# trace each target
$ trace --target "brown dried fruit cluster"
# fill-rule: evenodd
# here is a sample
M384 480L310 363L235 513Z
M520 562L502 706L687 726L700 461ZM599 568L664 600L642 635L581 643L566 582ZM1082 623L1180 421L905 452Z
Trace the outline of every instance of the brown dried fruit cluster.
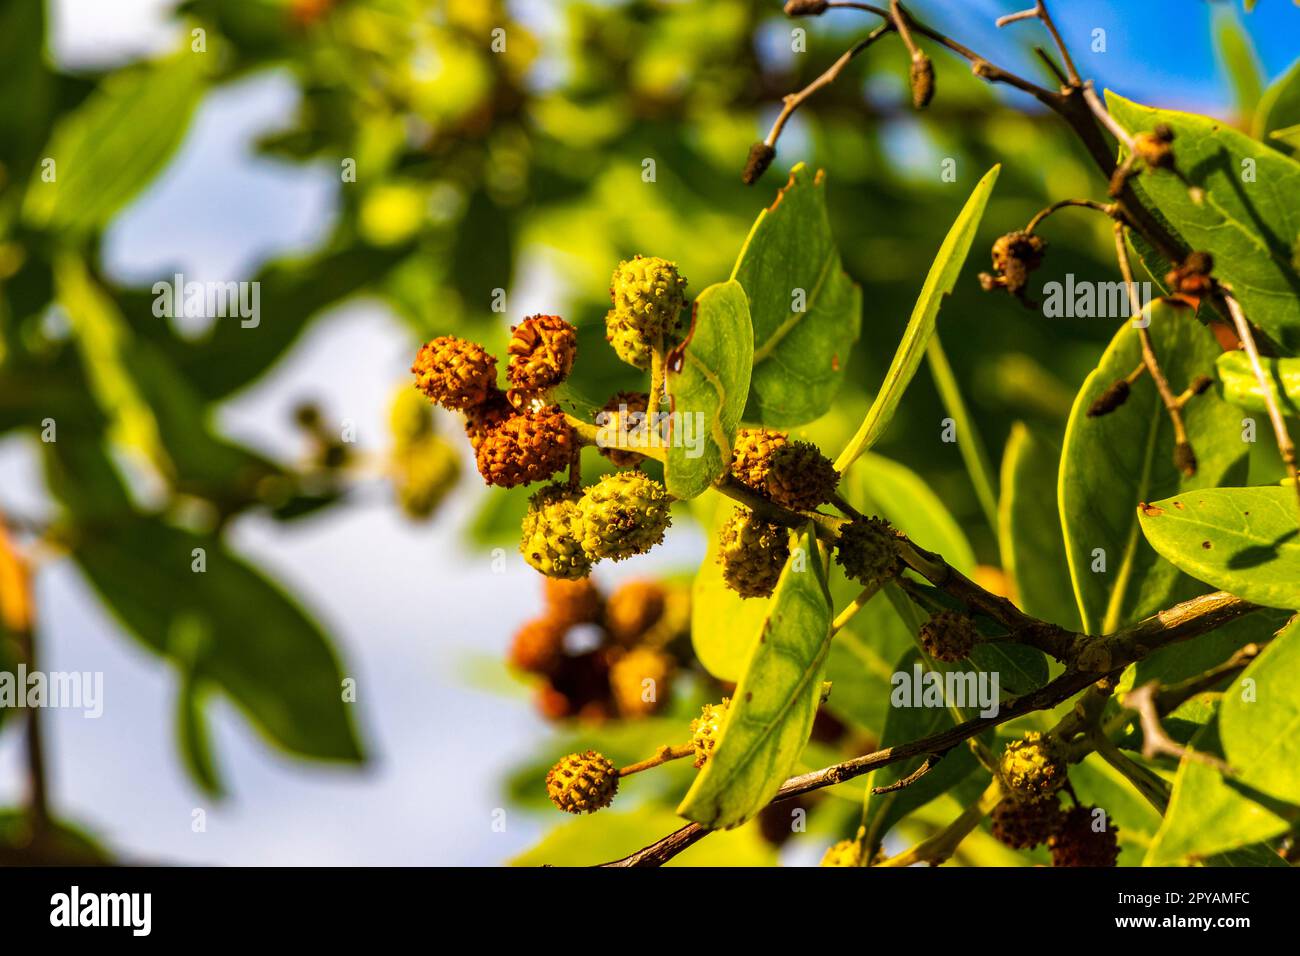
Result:
M1041 237L1022 231L1014 231L1000 237L992 247L992 256L993 273L981 273L979 277L982 287L987 291L1001 288L1018 297L1022 296L1028 283L1029 274L1041 264L1047 244Z
M517 669L541 679L537 701L542 716L552 720L571 718L597 722L614 716L637 718L657 713L667 704L672 692L673 675L682 665L670 648L683 636L689 619L689 593L648 580L630 580L605 597L592 579L565 580L548 578L544 584L544 608L540 615L522 625L512 641L509 662ZM578 653L570 649L568 638L574 628L583 628L588 648Z
M476 464L486 484L507 488L546 480L569 465L577 447L576 438L563 413L552 405L539 411L527 411L509 416L483 434L476 449Z
M1075 806L1064 814L1058 826L1047 840L1054 867L1114 867L1120 851L1118 844L1118 828L1111 823L1108 817L1095 806Z
M411 370L416 377L416 387L432 401L449 409L464 410L483 403L496 382L496 359L478 344L452 336L441 336L421 346Z
M598 415L598 425L603 424L604 429L616 436L616 442L600 442L599 453L621 468L636 466L643 457L632 449L641 444L648 431L644 417L649 407L649 394L642 392L623 391L617 393L608 400L602 408L603 416Z
M1216 285L1213 277L1214 261L1211 253L1195 251L1190 253L1182 263L1168 272L1165 278L1166 286L1173 292L1198 298L1212 293Z
M1048 841L1049 837L1057 830L1064 818L1064 814L1056 795L1037 800L1023 800L1008 798L999 802L991 813L991 831L993 836L1005 845L1014 849L1029 849Z
M979 635L972 620L966 615L951 611L941 611L932 615L920 628L919 641L926 654L938 661L955 662L967 659L979 640Z

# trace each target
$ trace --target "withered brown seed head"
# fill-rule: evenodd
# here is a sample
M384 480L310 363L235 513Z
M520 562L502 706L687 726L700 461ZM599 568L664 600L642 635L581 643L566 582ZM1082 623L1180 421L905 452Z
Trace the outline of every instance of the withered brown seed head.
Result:
M1094 828L1095 812L1098 808L1093 806L1075 806L1066 812L1055 830L1047 840L1054 867L1111 867L1116 865L1119 853L1118 838L1118 829L1107 816L1103 829Z
M614 394L603 406L605 428L613 432L629 446L634 446L649 432L644 418L649 405L649 394L642 392L625 391ZM598 452L620 468L632 467L642 461L642 455L628 448L601 445Z
M968 616L952 611L941 611L932 615L920 628L919 640L925 653L937 660L947 662L956 662L968 658L978 641L979 637L973 622Z
M561 383L572 371L577 351L577 334L575 328L558 316L546 315L535 315L527 318L513 329L507 348L509 357L508 376L512 385L521 389L536 390L550 388Z
M569 626L598 622L601 616L604 600L594 580L588 577L575 579L545 578L543 582L544 601L548 616Z
M517 414L506 419L494 428L488 430L476 449L476 462L480 473L487 484L506 488L546 480L569 465L575 445L574 433L559 408L552 407L542 411Z
M616 642L626 645L634 644L663 617L667 596L664 586L657 581L633 579L621 584L610 596L606 603L604 623L606 628Z
M563 653L566 624L548 615L525 622L514 635L509 654L510 664L525 672L540 674L550 673L558 663Z
M416 387L431 400L450 409L466 409L484 402L495 385L496 375L496 359L475 343L452 336L443 336L432 340L421 347L411 368L416 378Z

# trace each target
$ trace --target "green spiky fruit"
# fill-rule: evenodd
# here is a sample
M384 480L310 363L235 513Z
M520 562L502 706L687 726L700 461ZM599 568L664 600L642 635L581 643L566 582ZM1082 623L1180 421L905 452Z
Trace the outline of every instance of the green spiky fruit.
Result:
M701 769L707 761L716 747L724 718L729 707L730 699L724 697L719 704L708 703L703 706L700 716L691 720L690 727L695 755L694 766Z
M765 597L772 593L790 555L789 532L786 528L757 518L749 508L737 508L731 519L724 525L719 534L719 549L717 559L722 566L722 572L725 584L744 598Z
M466 409L483 402L496 381L496 359L475 343L451 336L443 336L432 340L421 347L411 369L416 378L416 387L431 400L450 409Z
M764 489L772 501L794 510L812 510L830 500L838 484L839 476L831 461L812 443L801 441L790 441L772 452Z
M1065 813L1057 828L1047 841L1054 867L1115 867L1120 850L1118 844L1118 828L1111 823L1108 817L1098 817L1095 806L1075 806Z
M753 490L765 494L768 476L771 466L772 457L777 450L786 446L790 442L784 433L773 429L755 428L742 428L736 434L732 448L731 472L736 479Z
M1055 793L1066 781L1068 768L1059 744L1052 738L1035 731L1027 733L1022 739L1008 744L999 762L999 770L1002 781L1010 794L1023 800L1040 798Z
M861 848L856 840L841 840L829 847L822 858L820 866L825 867L860 867L862 857Z
M610 291L614 307L606 316L607 338L621 360L642 369L650 367L651 351L657 340L668 337L675 331L679 314L684 304L686 283L674 264L657 257L637 256L620 264L613 274Z
M865 586L877 585L896 574L897 562L896 537L889 523L877 517L865 517L854 521L841 527L836 549L835 561L843 567L847 575Z
M551 485L538 491L530 498L528 510L522 523L521 553L528 564L548 577L570 579L586 577L590 572L592 561L581 545L578 506L580 495L561 485Z
M582 547L592 559L609 558L616 561L647 552L663 540L665 530L670 524L670 497L662 484L639 471L624 471L606 475L597 483L587 488L578 505L581 527Z
M966 615L951 611L941 611L934 614L920 627L919 641L926 654L939 661L954 662L967 659L980 638L973 621Z
M572 753L561 759L547 774L546 785L548 796L559 809L576 814L591 813L610 805L617 791L619 780L617 768L599 752L589 750L584 753Z
M1005 845L1014 849L1028 849L1046 842L1063 821L1063 812L1058 799L1054 795L1038 800L1003 799L994 807L990 818L992 835Z

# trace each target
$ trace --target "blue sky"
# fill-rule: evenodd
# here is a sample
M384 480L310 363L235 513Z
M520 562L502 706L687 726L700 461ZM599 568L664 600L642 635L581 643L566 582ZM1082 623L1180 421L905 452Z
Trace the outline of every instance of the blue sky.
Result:
M176 759L172 725L173 679L166 667L118 631L68 561L47 565L38 582L48 669L105 672L105 716L96 722L68 712L50 712L53 788L59 809L128 854L147 860L230 863L497 863L530 844L541 829L536 821L511 819L504 834L491 830L491 809L503 805L500 776L544 735L528 701L466 686L464 664L472 656L500 659L512 629L536 607L536 578L520 565L504 576L492 574L486 557L466 557L447 521L431 529L402 523L376 485L358 506L287 531L256 518L237 525L235 544L293 588L332 628L359 678L361 719L377 759L364 775L313 768L270 753L228 706L215 708L215 744L234 796L223 806L208 805L187 781ZM172 168L122 218L107 239L105 260L118 276L146 278L178 268L195 277L239 275L265 256L307 248L330 222L333 177L254 158L247 144L292 106L294 92L284 78L272 75L248 81L210 97ZM362 446L378 447L391 386L403 377L414 344L397 322L375 303L355 303L323 319L274 374L221 409L222 424L234 435L282 456L293 451L288 409L329 381L331 412L360 422ZM1058 2L1055 11L1084 72L1134 98L1209 112L1223 111L1232 100L1215 63L1210 30L1211 4L1190 0ZM57 0L53 48L60 61L74 65L110 62L166 48L174 34L165 22L168 0ZM1031 22L997 32L992 18L1018 8L1014 1L916 2L927 18L992 55L1015 46L1008 33L1037 29ZM1246 23L1269 76L1279 74L1300 52L1300 11L1288 0L1262 0ZM48 509L30 448L12 440L0 442L0 486L6 507L28 514ZM691 533L673 536L670 548L621 573L646 573L698 558L703 544ZM18 740L10 733L0 740L0 806L20 798ZM483 491L466 486L447 507L462 514ZM1088 54L1088 39L1097 28L1107 31L1107 53ZM191 832L191 813L198 806L209 811L206 833ZM521 3L532 22L544 25L547 3ZM502 597L506 591L526 594L526 602Z

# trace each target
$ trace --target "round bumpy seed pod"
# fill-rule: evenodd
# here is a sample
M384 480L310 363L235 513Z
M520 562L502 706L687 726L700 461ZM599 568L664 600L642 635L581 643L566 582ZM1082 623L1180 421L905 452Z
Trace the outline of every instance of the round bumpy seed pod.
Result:
M587 488L578 505L581 527L582 546L592 558L609 558L616 561L646 552L662 541L670 521L668 493L662 484L637 471L624 471L606 475L597 483Z
M510 664L523 671L538 674L549 674L559 662L563 652L565 636L567 629L564 623L549 616L544 616L525 622L514 635L509 654Z
M844 569L846 574L865 586L871 586L889 578L896 572L897 558L894 535L891 526L884 520L877 517L866 517L841 527L835 559Z
M582 547L579 536L579 522L577 504L580 496L562 485L551 485L538 491L530 498L528 510L522 523L521 553L529 565L548 577L571 579L586 577L590 572L591 560Z
M1011 794L1022 799L1036 799L1052 794L1063 785L1067 778L1067 765L1058 745L1053 739L1038 732L1029 732L1020 740L1009 743L1000 758L999 769L1003 782Z
M548 616L568 627L599 621L602 611L603 599L594 581L590 577L574 579L552 578L545 579L543 587L544 600Z
M789 531L784 527L759 519L748 508L737 508L731 519L720 529L718 560L721 565L725 584L744 598L765 597L771 594L789 557Z
M393 449L393 482L400 508L409 518L423 521L431 516L448 493L455 485L460 473L460 460L455 448L440 436L431 434Z
M489 391L484 401L465 410L465 431L475 453L493 430L515 414L515 410L511 405L505 393L493 386Z
M717 744L723 720L729 706L730 698L723 698L720 704L709 703L703 706L700 716L691 720L690 727L695 755L694 766L699 769L707 762Z
M1063 821L1063 811L1055 795L1038 800L1002 799L991 812L991 831L993 836L1005 845L1014 849L1028 849L1046 842Z
M825 867L857 867L861 865L861 848L856 840L841 840L829 847L822 858L820 866Z
M577 334L575 328L558 316L536 315L527 318L513 329L507 348L509 356L508 375L511 384L517 388L529 390L545 389L560 384L571 372L577 353Z
M774 453L789 443L787 436L780 431L760 428L742 428L737 433L733 445L731 468L732 475L739 481L755 491L766 494L767 481Z
M934 614L920 627L919 638L921 645L926 654L939 661L954 662L967 659L979 639L974 623L968 616L953 611L942 611Z
M792 441L775 450L770 457L770 467L767 474L764 489L772 500L794 510L812 510L830 500L840 479L832 463L814 444L802 441Z
M547 793L553 803L562 810L575 814L590 813L608 806L617 792L619 779L617 768L601 754L591 749L583 753L572 753L561 759L548 773L546 779Z
M431 400L450 409L465 409L482 403L495 383L496 377L495 367L496 359L477 344L452 336L436 338L422 346L411 368L416 377L416 387Z
M507 488L544 480L567 467L571 462L575 441L572 429L559 409L551 407L535 412L527 412L513 415L487 431L476 450L476 462L481 475L488 484Z
M610 290L615 311L635 318L648 333L667 333L674 328L685 299L686 279L680 275L675 264L658 257L645 257L637 255L633 259L621 262L612 277Z
M599 442L599 453L621 468L634 466L640 462L642 456L633 449L644 446L651 433L644 419L649 403L649 397L647 393L626 391L617 393L606 402L602 409L603 416L598 416L598 424L603 423Z
M1120 851L1118 844L1118 829L1103 815L1097 813L1098 807L1075 806L1064 813L1059 825L1047 841L1054 867L1114 867Z
M635 718L649 716L659 711L669 699L674 662L670 656L654 648L638 647L621 654L611 662L609 678L611 691L618 710L622 716Z
M629 580L613 592L606 603L604 622L607 629L616 642L625 645L634 644L663 617L667 598L664 587L656 581L646 580Z

